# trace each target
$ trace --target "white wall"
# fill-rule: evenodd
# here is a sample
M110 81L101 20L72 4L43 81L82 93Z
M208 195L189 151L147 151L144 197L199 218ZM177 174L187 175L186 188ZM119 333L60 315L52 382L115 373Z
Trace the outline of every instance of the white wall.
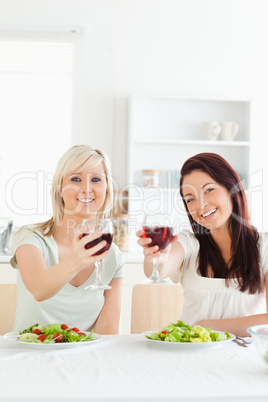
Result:
M83 130L77 134L74 143L87 143L105 150L111 158L114 174L120 185L125 184L126 178L127 110L127 99L131 93L162 94L171 94L181 96L201 96L247 97L253 100L252 134L254 141L250 168L252 172L263 170L263 181L268 188L268 168L266 152L263 142L266 137L267 92L268 84L266 77L268 69L268 62L265 57L267 46L268 30L267 26L268 8L267 1L257 0L10 0L0 0L0 24L9 25L72 25L84 27L86 34L86 43L84 59L84 88L86 116L82 122ZM268 230L268 216L264 210L263 221L267 223L263 228ZM264 196L264 205L268 196L268 191Z
M85 34L84 71L83 81L85 97L85 109L87 113L82 124L83 129L77 136L74 143L87 143L93 146L99 147L107 152L112 157L114 127L113 122L114 92L114 53L113 49L114 35L114 2L107 0L0 0L0 25L26 26L57 26L61 27L72 26L80 26L84 28Z

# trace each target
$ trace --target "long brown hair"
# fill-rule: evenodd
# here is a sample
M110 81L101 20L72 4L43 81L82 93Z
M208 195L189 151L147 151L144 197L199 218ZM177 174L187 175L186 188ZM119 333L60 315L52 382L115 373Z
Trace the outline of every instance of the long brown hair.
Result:
M192 229L199 242L200 247L199 252L199 263L198 270L201 276L207 277L209 264L213 270L214 278L224 278L228 281L231 278L236 278L241 292L247 291L252 294L261 291L262 287L260 268L260 260L258 244L259 236L258 231L251 225L247 202L244 190L240 179L238 175L226 160L217 154L213 153L200 153L188 159L181 168L180 187L180 193L184 203ZM228 191L232 201L232 213L229 219L229 224L228 228L231 239L231 259L229 267L224 259L218 246L211 236L210 231L197 223L192 217L188 210L187 204L183 198L182 187L185 176L196 170L203 171L219 184L225 187Z

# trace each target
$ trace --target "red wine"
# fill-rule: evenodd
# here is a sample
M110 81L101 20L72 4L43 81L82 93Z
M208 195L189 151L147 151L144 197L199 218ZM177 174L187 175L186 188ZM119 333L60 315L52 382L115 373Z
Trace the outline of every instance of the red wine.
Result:
M149 245L149 247L151 247L157 245L161 251L163 249L170 243L173 235L173 228L171 227L152 227L144 226L143 229L143 237L150 238L152 239L152 241Z
M93 254L94 256L102 254L104 252L110 248L112 241L113 238L113 234L109 233L103 233L100 237L96 239L91 241L85 245L85 248L88 249L93 247L99 243L103 240L105 240L107 243L103 248L94 254ZM87 235L85 232L82 236L84 236L83 237Z

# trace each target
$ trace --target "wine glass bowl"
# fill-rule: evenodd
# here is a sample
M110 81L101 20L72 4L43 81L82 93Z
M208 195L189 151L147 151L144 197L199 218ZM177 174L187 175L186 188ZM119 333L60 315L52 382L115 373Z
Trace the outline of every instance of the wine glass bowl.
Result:
M156 245L160 248L158 249L161 250L165 249L170 242L173 236L173 227L153 226L143 226L142 231L143 229L144 237L153 239L151 240L153 241L149 244L149 248Z
M143 221L142 229L144 238L150 238L153 240L148 244L148 248L157 245L160 251L166 248L169 244L173 237L173 219L172 215L163 213L159 213L150 215L146 214ZM163 284L168 283L160 277L158 267L158 257L153 257L153 271L152 275L148 279L144 281L144 283L159 284Z
M100 255L106 251L109 250L112 243L113 235L113 224L111 219L84 219L82 224L84 228L83 237L100 231L100 236L97 238L88 242L85 246L86 249L92 248L98 244L105 239L106 243L101 249L92 255L95 256ZM102 289L104 290L111 289L111 286L104 283L101 278L100 266L100 262L99 260L95 262L95 271L96 273L95 280L93 284L85 287L85 289L92 289L90 290Z
M93 256L101 255L101 254L109 249L112 243L113 235L114 234L108 233L103 233L100 237L96 239L91 241L85 245L85 248L88 249L93 247L98 244L102 241L106 241L106 245L100 250L93 254ZM83 236L89 235L85 233L84 232Z

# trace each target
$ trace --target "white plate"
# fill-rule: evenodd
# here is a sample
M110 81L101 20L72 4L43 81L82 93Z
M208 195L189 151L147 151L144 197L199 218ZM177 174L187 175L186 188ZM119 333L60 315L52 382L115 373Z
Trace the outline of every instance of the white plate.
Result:
M213 342L184 342L168 342L149 339L145 336L147 335L149 336L153 333L157 333L161 331L148 331L141 334L145 339L146 341L155 343L163 345L172 345L175 347L187 349L204 348L222 345L227 343L227 342L231 341L236 338L236 336L230 333L231 337L225 340ZM220 333L224 333L226 332L218 331L216 332Z
M98 334L94 333L93 335L97 338L96 339L91 341L77 342L66 342L50 344L42 343L37 343L30 341L20 341L19 338L12 338L12 335L14 335L14 331L12 334L12 332L4 335L4 338L15 342L23 345L27 347L30 347L40 349L46 349L50 348L55 349L60 349L77 347L89 345L94 344L102 340L102 336ZM87 334L85 335L90 335L90 332L83 331Z

